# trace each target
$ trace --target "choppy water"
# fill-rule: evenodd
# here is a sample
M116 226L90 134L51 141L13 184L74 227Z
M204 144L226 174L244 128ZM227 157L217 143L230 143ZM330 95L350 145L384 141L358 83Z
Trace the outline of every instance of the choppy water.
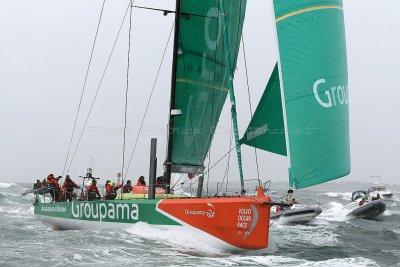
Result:
M134 225L130 230L117 232L109 231L55 231L34 218L31 194L21 198L20 193L26 190L25 186L9 183L0 183L0 266L16 266L93 265L99 266L150 265L171 266L175 265L196 266L202 265L215 266L227 265L232 266L340 266L400 266L400 205L399 192L394 201L387 202L388 209L380 221L350 220L346 218L347 211L344 206L349 202L351 191L339 190L337 186L315 190L307 190L297 193L297 199L305 203L318 202L323 206L323 213L312 225L284 226L274 222L271 227L273 253L264 255L224 254L209 247L205 244L198 244L189 238L171 230L164 230L144 224Z

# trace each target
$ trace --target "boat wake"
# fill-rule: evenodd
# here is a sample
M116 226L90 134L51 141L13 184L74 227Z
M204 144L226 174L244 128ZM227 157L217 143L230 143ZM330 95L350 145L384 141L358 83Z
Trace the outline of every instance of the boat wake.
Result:
M378 266L374 261L361 257L343 258L335 259L331 259L323 261L317 261L299 260L299 259L282 256L265 256L241 257L233 256L228 258L210 259L210 260L220 264L221 265L236 265L257 266L261 265L272 266L297 266L301 267L320 266L330 266L334 267L351 266L359 267L372 266Z
M160 241L169 244L173 244L182 248L188 248L190 252L195 252L210 254L220 254L220 251L212 247L207 244L200 243L188 233L176 227L161 226L151 225L141 222L139 222L126 229L126 231L136 236L141 237L147 239L151 239L155 241Z
M337 222L346 221L347 219L347 215L351 210L350 208L340 203L335 202L331 202L326 205L323 206L323 210L322 212L316 219L317 222L322 220L326 221Z
M161 242L169 245L173 245L176 251L194 254L217 255L231 255L232 253L226 251L210 245L206 240L201 240L188 230L183 229L180 227L169 226L151 225L142 222L138 222L125 230L129 233L141 238L150 239L156 242ZM248 255L273 254L278 250L274 236L270 233L269 244L267 249L256 251L248 251L241 253Z

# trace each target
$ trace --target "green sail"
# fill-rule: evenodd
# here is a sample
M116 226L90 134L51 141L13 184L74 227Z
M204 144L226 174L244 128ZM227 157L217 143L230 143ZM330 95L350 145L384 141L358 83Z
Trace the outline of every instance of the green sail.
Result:
M276 64L256 110L246 131L243 138L241 139L241 143L274 153L286 156L286 149L285 132L282 107L280 85L278 67Z
M279 63L281 78L281 90L283 90L286 125L288 152L290 158L289 179L290 185L296 188L303 188L346 176L350 171L349 128L348 88L346 46L343 8L341 0L273 0L274 6L277 36L279 48Z
M228 85L230 74L235 70L246 5L246 1L240 0L181 0L181 13L179 17L178 51L175 96L175 108L180 115L173 116L172 153L172 172L189 173L198 173L202 172L204 160L207 154L224 104L228 93ZM230 49L231 70L227 70L226 53ZM229 49L224 46L224 33L229 34ZM220 10L224 10L224 19ZM226 29L222 28L226 23Z

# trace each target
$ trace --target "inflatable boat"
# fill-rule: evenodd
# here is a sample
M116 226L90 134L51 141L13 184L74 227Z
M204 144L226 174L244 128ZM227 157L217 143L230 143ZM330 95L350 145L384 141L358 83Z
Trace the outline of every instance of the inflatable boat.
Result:
M295 204L292 206L287 208L281 209L278 207L273 207L270 218L272 219L279 220L280 223L294 224L301 223L306 223L310 222L322 212L322 208L318 205L303 205Z
M384 213L386 209L386 205L384 201L380 200L373 200L368 202L367 202L356 208L349 213L348 216L365 219L375 219L379 216Z
M352 196L353 203L347 206L353 209L347 216L356 218L369 219L375 219L386 211L386 206L385 202L380 199L374 199L370 200L369 197L368 192L364 191L355 191Z

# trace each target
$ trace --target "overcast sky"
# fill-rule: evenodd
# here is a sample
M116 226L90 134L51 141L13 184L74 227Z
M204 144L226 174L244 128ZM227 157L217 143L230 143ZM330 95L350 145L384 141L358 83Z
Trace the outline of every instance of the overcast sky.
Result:
M10 181L27 182L44 177L49 173L61 174L92 44L101 5L101 0L43 0L39 1L17 0L0 0L0 181ZM344 0L349 72L352 174L344 180L371 181L370 175L381 175L384 182L399 182L400 118L400 15L400 0ZM84 174L87 166L93 165L96 177L113 178L121 168L123 113L127 51L127 24L125 24L105 79L70 173L74 176ZM158 12L134 9L133 14L133 44L130 80L128 124L128 157L137 132L143 112L173 21L173 15L165 16ZM248 0L244 31L252 101L255 108L277 59L271 4L270 0ZM129 176L148 175L150 137L158 137L159 174L161 173L165 152L166 130L172 54L172 43L170 43L140 140L135 154ZM111 47L128 2L124 0L108 0L106 4L79 124L79 132L97 86ZM238 102L239 124L242 135L250 119L242 51L239 56L235 85ZM258 151L262 179L287 180L287 158ZM228 151L230 123L229 108L226 104L215 138L211 154L211 163ZM249 179L257 177L253 148L243 147L244 168L245 176ZM174 9L174 0L135 1L139 5ZM230 173L230 180L237 180L236 156L232 153ZM215 181L220 179L226 166L226 159L211 174Z

